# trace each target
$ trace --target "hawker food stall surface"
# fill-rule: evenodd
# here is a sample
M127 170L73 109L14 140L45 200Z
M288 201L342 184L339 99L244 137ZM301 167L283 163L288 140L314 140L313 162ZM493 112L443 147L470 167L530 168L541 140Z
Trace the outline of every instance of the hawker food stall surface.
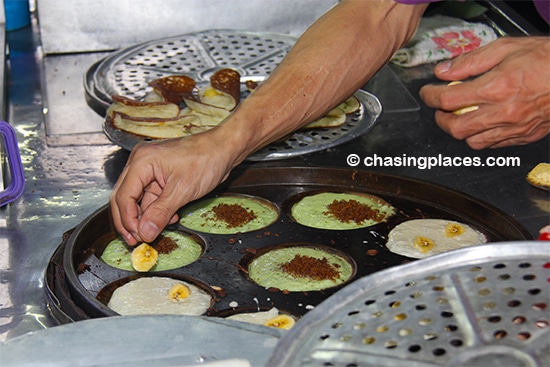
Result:
M99 49L59 51L50 43L41 44L39 21L33 14L32 25L6 33L5 119L13 126L17 136L26 179L26 186L21 198L0 209L0 341L6 341L27 333L57 326L60 320L48 308L45 297L45 274L50 260L58 247L82 221L107 203L112 189L129 155L127 150L109 140L103 132L103 117L96 112L85 91L87 73L94 64L111 54L111 50ZM540 229L549 224L550 204L547 191L530 185L526 179L528 173L538 164L548 160L549 142L547 138L525 146L476 151L471 149L462 141L455 140L437 127L431 110L417 97L420 86L435 80L432 73L433 63L410 68L402 68L391 65L384 67L363 89L379 99L382 107L381 115L369 131L342 144L285 159L247 161L235 170L235 180L248 169L297 168L352 169L415 179L465 194L469 201L487 203L513 218L525 231L525 237L537 238ZM520 34L526 30L537 32L511 9L505 9L517 18L515 23L501 19L499 14L491 7L486 18L504 34ZM487 162L482 167L459 162L465 162ZM47 33L52 29L42 28L42 32ZM415 164L402 164L408 159ZM44 20L44 25L49 25L49 18ZM323 2L327 9L331 2Z

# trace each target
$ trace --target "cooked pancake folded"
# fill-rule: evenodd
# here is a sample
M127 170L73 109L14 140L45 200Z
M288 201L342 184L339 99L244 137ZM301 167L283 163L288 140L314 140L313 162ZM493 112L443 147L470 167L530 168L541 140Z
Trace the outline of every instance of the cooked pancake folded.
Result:
M355 96L351 96L342 103L335 108L330 111L324 116L308 124L301 129L305 129L330 128L341 126L345 123L347 118L346 115L354 112L360 109L360 102Z
M176 138L202 132L218 125L235 109L240 102L241 94L241 76L236 70L225 68L217 71L211 76L208 84L198 86L193 78L185 75L173 75L151 80L148 85L153 89L140 101L117 95L112 96L113 102L107 111L107 118L114 127L141 136L157 139L163 139ZM360 102L356 97L352 96L322 117L302 129L312 129L338 127L346 123L346 115L357 111L360 107ZM257 87L259 83L247 81L246 86L251 93Z
M184 99L189 97L195 89L196 83L193 79L185 75L174 75L152 80L149 84L153 89L153 93L155 93L162 99L160 100L171 102L177 104L181 103Z
M111 121L114 126L120 129L130 132L134 134L157 139L180 137L190 135L195 122L200 122L199 117L190 115L186 116L178 116L174 118L142 118L132 117L115 111L111 116Z
M137 118L172 119L178 117L180 113L180 109L178 105L170 102L162 101L153 102L151 101L139 101L118 95L112 95L113 102L107 111L106 116L111 117L116 112L123 114L130 117Z

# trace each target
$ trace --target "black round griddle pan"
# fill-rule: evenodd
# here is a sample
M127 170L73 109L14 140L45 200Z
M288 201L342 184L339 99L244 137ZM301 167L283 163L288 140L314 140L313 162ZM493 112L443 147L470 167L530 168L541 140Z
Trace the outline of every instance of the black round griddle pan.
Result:
M274 307L299 317L345 285L314 292L286 292L274 289L266 289L253 283L246 275L246 264L256 255L272 247L294 245L322 246L340 251L352 258L357 270L351 281L372 273L415 260L389 252L385 246L387 235L394 226L406 220L418 218L442 218L466 223L484 233L490 242L529 240L532 236L514 218L495 207L464 194L444 187L404 177L350 169L292 167L294 168L250 168L239 173L208 196L214 196L227 193L256 196L273 202L280 210L279 220L267 227L253 232L230 235L210 234L190 231L178 225L171 225L171 229L180 230L194 235L204 244L204 253L198 261L182 268L146 275L172 276L192 281L213 293L214 300L208 315L217 316L226 315L244 310L262 310ZM50 304L61 320L75 320L116 315L106 304L113 289L139 273L112 268L100 260L101 251L116 235L107 204L88 217L68 235L52 258L46 272L47 293ZM304 195L320 191L361 192L378 196L394 206L397 213L387 221L367 228L345 231L323 230L305 227L295 222L289 214L290 206Z

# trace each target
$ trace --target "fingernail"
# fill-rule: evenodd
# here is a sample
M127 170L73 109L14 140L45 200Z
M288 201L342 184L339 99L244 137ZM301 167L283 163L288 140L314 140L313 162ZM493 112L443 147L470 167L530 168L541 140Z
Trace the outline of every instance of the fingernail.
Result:
M152 222L148 221L143 224L141 228L142 238L147 240L148 241L152 241L157 237L158 231L158 227Z
M135 245L137 241L136 240L136 236L132 234L128 233L124 233L123 236L124 239L127 244L131 246Z
M452 64L450 60L448 60L441 63L440 63L436 66L437 70L437 72L441 73L445 73L446 72L450 69L451 65Z

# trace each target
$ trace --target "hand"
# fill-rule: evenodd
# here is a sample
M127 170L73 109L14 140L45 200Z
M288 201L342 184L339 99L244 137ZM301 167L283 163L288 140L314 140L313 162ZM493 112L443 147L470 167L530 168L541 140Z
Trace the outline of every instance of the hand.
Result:
M428 85L423 87L420 92L421 97L428 106L438 109L435 115L436 122L445 131L457 139L464 139L473 149L492 148L525 144L538 140L550 133L550 68L547 63L550 58L550 39L546 37L506 38L497 40L475 51L437 65L434 71L438 78L446 81L465 80L464 83L451 86L445 85ZM480 106L477 110L460 115L451 112L469 106Z
M358 0L343 0L321 17L304 33L269 77L218 126L204 133L170 141L138 146L134 149L114 189L110 202L115 227L129 245L153 240L167 224L177 221L176 211L184 205L207 194L229 175L230 170L260 148L283 137L325 113L349 96L377 71L414 32L427 4L411 6L397 3L392 0L369 2ZM366 45L363 34L381 34Z
M149 242L154 240L167 224L178 221L176 211L188 202L199 198L208 193L227 177L232 166L229 164L231 155L224 151L224 144L219 144L212 134L204 133L185 138L169 140L162 142L139 145L134 148L124 169L114 188L110 201L113 220L117 230L128 244L132 246L139 242Z

